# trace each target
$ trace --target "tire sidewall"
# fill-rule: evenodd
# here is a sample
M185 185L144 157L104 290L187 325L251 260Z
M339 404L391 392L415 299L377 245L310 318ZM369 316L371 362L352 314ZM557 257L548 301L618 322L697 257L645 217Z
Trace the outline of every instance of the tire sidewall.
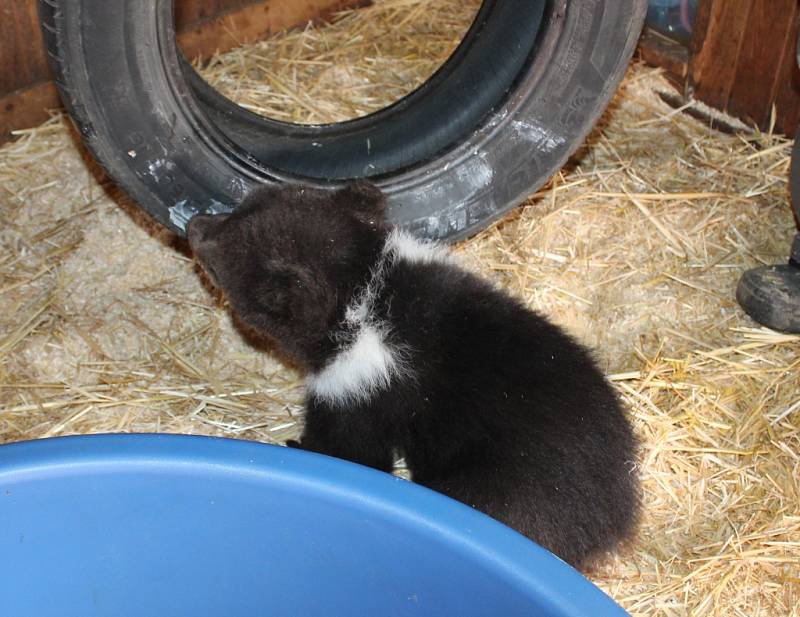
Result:
M106 170L129 195L160 222L180 234L192 213L232 210L247 191L258 183L303 181L319 185L324 184L263 167L221 134L197 122L201 109L182 75L174 44L170 44L172 3L167 0L74 0L61 9L55 0L40 0L43 23L52 25L47 42L61 95L88 147ZM558 0L551 10L535 58L508 96L464 142L409 170L379 178L376 182L387 194L390 220L420 235L453 241L467 236L494 221L543 185L581 144L607 104L622 77L636 42L646 9L645 0Z
M453 241L469 236L502 216L542 186L583 142L605 109L626 70L644 20L647 4L634 0L568 0L553 12L536 60L517 85L514 92L468 140L424 169L416 170L406 178L393 179L381 186L389 195L394 220L421 235Z

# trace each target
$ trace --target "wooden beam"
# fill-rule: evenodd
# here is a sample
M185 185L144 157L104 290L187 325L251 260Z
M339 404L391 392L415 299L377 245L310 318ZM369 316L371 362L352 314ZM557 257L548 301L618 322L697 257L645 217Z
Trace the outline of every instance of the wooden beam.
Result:
M233 10L215 14L209 17L200 17L196 21L184 23L178 22L178 41L183 52L190 60L199 57L205 58L217 51L223 52L248 42L265 38L269 34L302 24L312 20L325 20L337 11L364 2L355 2L351 0L311 0L277 1L273 0L269 2L250 2ZM202 15L200 11L192 11L193 15ZM195 0L193 0L194 4L203 4Z
M260 39L280 30L297 26L311 20L328 19L335 11L363 3L369 0L175 0L175 13L179 44L187 56L207 58L217 51L226 51L242 43ZM0 0L0 87L0 144L10 139L12 130L32 127L48 119L50 110L60 106L45 53L39 25L36 0Z
M36 0L0 0L0 74L0 98L11 92L28 87L49 78L50 74L40 32Z
M775 130L793 136L800 118L800 83L794 50L797 42L799 13L798 0L701 0L695 24L695 35L692 42L687 93L709 105L766 130L769 126L774 106L776 113Z
M668 79L679 92L683 93L685 88L688 75L689 57L689 52L686 46L680 44L652 29L646 28L639 42L639 53L642 60L648 64L663 68Z
M0 100L0 144L12 138L11 131L37 126L49 118L50 111L61 107L61 101L57 89L52 81L43 81L38 84L8 94Z
M749 17L753 7L759 0L738 0L732 3L725 0L714 0L711 5L708 20L700 46L690 62L690 79L694 94L697 98L718 109L727 110L730 95L736 77L741 47L746 37Z
M773 105L776 100L784 61L794 64L794 54L796 38L796 28L797 0L771 0L767 2L754 2L748 16L746 34L741 43L735 73L728 97L727 112L762 127L768 126Z
M797 63L795 46L800 28L800 9L796 5L794 17L791 21L792 27L787 34L786 49L777 80L777 91L774 98L777 117L776 129L793 137L800 127L800 69Z

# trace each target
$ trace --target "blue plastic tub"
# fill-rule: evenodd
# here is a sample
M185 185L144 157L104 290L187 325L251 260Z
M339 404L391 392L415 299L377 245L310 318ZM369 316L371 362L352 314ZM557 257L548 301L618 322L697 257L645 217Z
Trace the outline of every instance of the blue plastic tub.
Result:
M468 507L400 479L355 465L315 454L242 441L167 435L115 435L59 438L0 446L0 615L11 617L165 616L275 617L494 616L620 616L626 613L579 573L520 535Z

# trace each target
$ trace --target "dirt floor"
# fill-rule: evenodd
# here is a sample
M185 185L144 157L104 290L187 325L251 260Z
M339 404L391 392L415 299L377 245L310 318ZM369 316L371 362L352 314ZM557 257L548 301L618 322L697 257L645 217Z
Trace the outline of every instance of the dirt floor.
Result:
M800 336L784 335L759 327L740 310L733 297L739 275L750 266L785 261L795 227L788 204L789 140L762 133L722 134L665 105L656 94L670 88L655 69L633 65L611 107L578 156L544 188L499 223L455 248L468 264L590 344L625 404L643 443L639 467L644 489L644 519L635 545L589 576L634 615L800 616ZM301 424L302 377L246 342L234 328L227 307L202 285L186 247L146 219L99 176L64 119L58 116L0 149L0 442L79 433L154 431L220 435L278 444L298 434ZM295 66L321 66L319 40L329 49L351 42L360 45L343 71L352 76L378 62L363 47L368 12L345 16L345 35L335 41L336 26L311 28L217 58L205 68L209 80L264 80L248 66L236 73L247 51L269 70L284 70L274 46L298 48ZM453 21L453 3L441 3L450 12L437 22L430 7L400 27L386 29L379 39L396 34L403 39L384 46L403 51L410 67L415 54L448 53L472 13ZM364 112L402 93L379 86L371 73L347 101L315 91L315 109L296 113L309 121ZM280 101L253 103L266 113L292 115L298 96L283 95ZM427 51L433 23L443 23L438 51ZM438 65L427 60L415 65L422 78ZM337 51L322 72L345 62ZM391 0L366 11L392 9Z

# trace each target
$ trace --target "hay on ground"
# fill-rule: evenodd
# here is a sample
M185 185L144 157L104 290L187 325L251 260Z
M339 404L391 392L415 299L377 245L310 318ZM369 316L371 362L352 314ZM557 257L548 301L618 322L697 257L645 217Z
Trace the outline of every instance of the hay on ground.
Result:
M635 546L589 575L634 615L787 616L800 612L800 337L775 333L753 324L734 302L735 283L746 268L785 260L794 229L787 186L791 142L769 133L720 134L664 104L655 92L669 87L657 71L636 64L580 157L502 221L457 247L465 261L591 345L631 414L643 445L639 467L644 489L644 520ZM97 182L60 116L0 148L0 442L76 433L157 431L220 435L277 443L299 434L302 378L267 354L250 346L233 327L227 308L201 285L191 259L114 202ZM432 72L453 46L449 33L463 32L471 20L473 4L389 0L350 14L332 27L311 27L217 57L204 69L209 80L224 89L235 83L251 107L275 117L306 122L332 121L378 108ZM266 78L267 90L253 94L256 81L278 74L283 91ZM352 89L336 85L351 76ZM321 65L325 52L335 61Z

